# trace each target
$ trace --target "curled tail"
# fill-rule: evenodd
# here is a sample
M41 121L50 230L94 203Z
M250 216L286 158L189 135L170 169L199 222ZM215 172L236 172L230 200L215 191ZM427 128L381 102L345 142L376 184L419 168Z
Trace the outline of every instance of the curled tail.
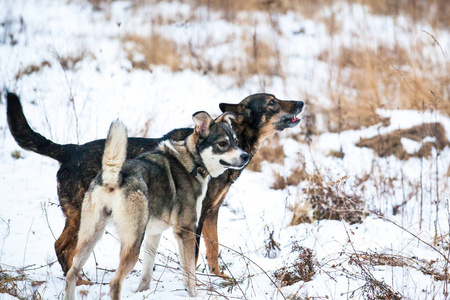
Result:
M126 128L122 122L116 119L111 125L108 134L105 146L102 162L102 180L103 186L108 186L112 188L116 187L120 181L120 172L124 163L126 159L127 149L127 144L128 140Z
M20 147L26 150L28 150L50 157L59 161L60 162L64 162L70 160L73 153L75 153L77 145L70 144L64 145L55 143L36 132L30 127L24 115L22 106L20 102L19 98L16 94L7 92L7 118L11 134Z

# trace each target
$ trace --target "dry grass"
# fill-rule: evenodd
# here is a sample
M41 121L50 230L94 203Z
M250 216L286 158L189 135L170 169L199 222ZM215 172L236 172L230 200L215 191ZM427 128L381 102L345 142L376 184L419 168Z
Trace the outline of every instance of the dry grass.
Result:
M409 257L401 255L395 254L391 254L370 252L363 252L361 253L355 253L350 256L349 264L361 264L365 266L371 266L369 267L378 266L405 267L412 268L418 270L424 274L432 276L434 280L439 281L450 281L450 274L446 268L438 267L437 264L438 261L434 260L419 259L416 257Z
M303 223L311 223L315 220L344 220L352 224L357 223L361 223L366 215L364 199L353 191L348 192L342 188L346 183L348 176L345 176L335 181L325 182L324 175L317 170L309 173L306 169L304 158L301 158L298 165L292 169L291 174L286 177L282 176L278 172L274 172L274 182L271 187L274 190L284 189L288 186L299 186L300 182L306 184L301 190L301 194L305 196L302 201L297 201L289 208L293 214L290 225L293 226ZM365 178L356 183L358 187L369 178Z
M236 12L243 11L264 11L280 13L284 13L288 11L297 11L309 16L319 14L321 9L326 5L329 5L334 1L330 0L304 1L276 0L229 0L225 1L221 0L188 0L184 2L189 2L199 6L205 6L216 11L222 12L224 18L229 21L232 21L236 19Z
M66 54L67 55L61 55L60 53L56 52L54 54L55 57L61 67L64 71L74 71L79 65L86 57L87 54L85 50L75 52Z
M299 224L308 223L313 223L314 221L313 217L312 216L312 207L311 202L307 201L303 203L297 202L292 206L289 209L292 211L293 215L289 225L291 226L295 226Z
M13 271L3 270L0 266L0 294L6 294L11 296L20 300L30 300L28 299L37 300L41 300L42 298L37 290L28 295L23 289L23 285L22 283L26 282L30 282L30 280L23 272L19 271ZM37 286L43 284L43 282L31 282L32 286Z
M401 294L395 291L388 285L383 281L378 281L375 277L371 276L365 276L366 283L362 287L362 291L364 299L371 300L378 300L382 299L387 300L400 300L403 298Z
M154 65L166 65L174 72L178 71L182 69L182 55L176 42L170 39L164 37L158 33L153 32L148 36L142 36L135 34L128 34L123 37L123 41L125 49L127 52L127 57L134 69L151 70Z
M192 41L187 44L180 44L173 40L164 36L160 33L154 32L147 36L142 36L135 34L128 34L123 37L122 40L128 59L131 63L133 69L152 70L152 67L158 65L166 65L174 72L189 69L203 74L228 75L234 78L237 86L242 86L253 76L258 76L262 87L271 82L273 76L283 77L282 62L282 56L275 43L270 43L259 37L255 31L249 34L253 37L249 39L247 34L241 35L244 58L233 57L229 57L217 60L213 62L205 58L205 54L211 47L219 45L194 45ZM222 43L228 43L232 40L226 39Z
M267 225L265 227L265 232L268 236L265 241L265 251L264 256L270 258L276 258L278 254L279 251L281 250L280 245L275 239L274 236L274 230L272 229Z
M276 190L280 190L284 189L288 186L296 186L303 181L311 179L311 175L307 173L305 167L305 163L303 162L302 164L292 169L291 174L287 177L282 176L278 172L274 172L274 182L271 188Z
M299 12L306 16L314 17L322 14L323 9L337 2L358 3L368 6L373 14L397 17L401 15L409 16L414 22L423 21L429 22L434 28L445 28L450 26L450 20L448 17L450 14L450 3L445 0L401 0L397 1L391 0L333 0L301 1L279 0L229 0L225 1L221 0L182 0L181 2L188 3L196 7L203 6L213 10L222 12L222 17L229 21L234 21L237 15L236 12L243 11L264 11L280 13L284 13L288 11L294 11ZM94 10L104 10L115 0L87 0L92 6ZM148 5L148 2L140 0L133 0L137 5Z
M350 224L361 223L367 215L365 208L365 203L363 199L355 193L347 192L341 188L341 183L345 181L347 176L333 182L324 182L322 175L315 173L308 176L308 183L307 187L303 188L302 192L305 196L304 202L297 202L289 209L294 213L289 225L294 226L303 223L310 223L315 220L344 220Z
M439 28L444 28L450 26L450 20L448 17L450 14L450 3L445 0L371 0L359 0L355 1L370 7L371 13L381 15L387 15L397 17L403 15L410 17L414 22L423 21L429 22L433 26Z
M21 69L16 73L15 78L17 80L21 79L24 75L25 76L38 72L42 71L43 68L52 66L51 65L51 63L46 60L45 60L38 64L32 64L26 67Z
M13 157L14 159L18 159L25 158L22 155L22 154L19 150L15 150L11 152L11 157Z
M291 265L285 266L278 270L274 273L274 277L280 282L281 287L288 286L292 285L300 281L307 282L311 281L313 277L316 273L316 269L319 264L318 263L315 257L314 251L308 248L298 245L300 244L296 241L292 244L291 253L298 255L293 261Z
M263 161L268 161L266 162L273 163L282 164L286 156L283 147L280 142L280 138L278 134L276 134L269 137L264 141L251 161L246 169L256 172L261 172L262 164Z
M396 109L412 109L419 110L430 109L442 111L443 113L450 114L450 103L447 98L450 93L449 82L446 68L438 58L425 52L424 48L433 42L430 36L428 43L418 40L410 49L403 48L398 45L381 45L374 49L366 46L341 47L336 53L326 50L321 53L318 58L328 62L333 66L330 82L332 106L323 110L323 113L329 117L328 129L335 132L350 129L354 129L388 121L380 118L376 112L377 108Z
M234 20L237 11L267 11L284 13L291 10L302 13L305 16L315 17L321 14L324 8L329 6L337 2L358 3L368 6L373 14L397 17L403 15L410 17L414 22L423 21L429 22L434 28L444 28L450 26L450 20L448 17L450 14L450 3L445 0L401 0L397 1L391 0L340 0L336 1L330 0L306 1L272 0L229 0L225 1L217 0L187 0L183 1L199 6L202 5L214 10L222 12L225 19L230 20ZM101 1L99 0L90 0L93 1Z
M271 76L279 76L280 72L279 68L281 68L280 64L274 58L280 56L279 51L273 48L273 43L270 43L260 38L255 30L252 35L251 41L245 49L245 51L247 58L247 67L248 73L253 74L263 74Z
M362 147L367 147L372 149L381 157L386 157L394 154L397 158L405 160L411 157L430 157L433 148L441 150L450 145L449 141L447 139L444 127L439 123L426 123L407 129L400 129L388 134L376 136L372 138L363 139L355 145ZM407 138L421 143L425 137L431 137L435 139L434 143L430 141L422 143L421 148L414 153L410 154L405 151L401 142L401 138Z
M354 194L348 194L344 191L340 191L337 187L337 183L332 183L330 184L316 184L309 187L305 192L307 192L307 201L310 202L312 207L314 220L344 220L351 224L361 223L366 215L364 201L358 196Z

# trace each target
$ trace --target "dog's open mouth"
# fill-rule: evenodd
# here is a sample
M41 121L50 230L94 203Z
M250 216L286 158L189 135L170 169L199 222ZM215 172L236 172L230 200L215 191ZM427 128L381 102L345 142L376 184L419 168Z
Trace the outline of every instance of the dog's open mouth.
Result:
M295 115L291 114L293 115L288 115L284 117L280 120L280 123L281 127L287 128L296 126L301 120L302 119L298 118L298 115Z
M226 167L232 169L239 169L237 170L244 168L248 162L248 161L243 163L239 165L237 165L231 164L221 159L220 161L219 159L220 164L221 164Z

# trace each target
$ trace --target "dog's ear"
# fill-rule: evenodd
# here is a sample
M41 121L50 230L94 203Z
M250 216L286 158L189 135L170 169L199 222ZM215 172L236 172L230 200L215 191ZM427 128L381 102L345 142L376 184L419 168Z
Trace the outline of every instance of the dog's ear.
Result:
M237 115L244 113L245 107L243 104L235 104L225 103L221 103L220 102L219 107L222 112L232 112Z
M232 122L236 122L237 121L237 117L234 113L230 112L225 112L217 118L216 118L215 122L225 122L231 126L232 126Z
M203 111L199 111L201 112L196 112L193 116L193 120L195 124L195 132L199 134L200 137L204 138L208 136L210 131L209 129L211 125L214 121L208 113Z
M240 124L245 119L249 119L251 114L252 113L250 109L246 108L247 107L243 104L238 104L220 103L219 106L222 112L230 112L234 113L237 117L235 122Z

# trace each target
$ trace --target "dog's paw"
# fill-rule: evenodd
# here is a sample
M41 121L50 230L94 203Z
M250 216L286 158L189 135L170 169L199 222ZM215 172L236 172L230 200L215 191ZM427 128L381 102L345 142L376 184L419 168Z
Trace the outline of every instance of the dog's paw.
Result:
M189 297L196 297L198 295L197 288L195 287L191 287L193 288L186 288L187 294L188 292Z
M91 281L82 279L80 278L78 278L76 284L77 286L84 285L93 285L93 283Z
M138 287L135 291L135 293L140 292L142 292L148 290L150 287L150 283L149 281L145 281L141 280L138 286Z
M230 279L231 277L227 274L223 272L221 272L217 274L216 275L224 279Z

